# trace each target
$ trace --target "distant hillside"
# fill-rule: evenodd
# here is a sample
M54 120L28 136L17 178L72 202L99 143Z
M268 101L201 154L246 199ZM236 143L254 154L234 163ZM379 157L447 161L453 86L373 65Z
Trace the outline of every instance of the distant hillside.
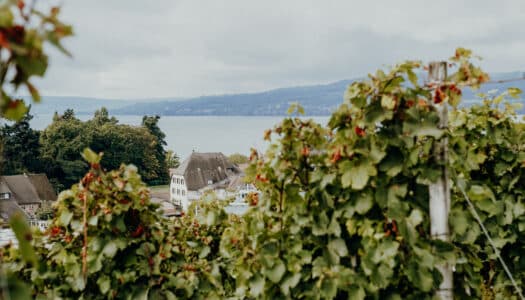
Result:
M55 111L61 113L68 109L73 109L76 114L93 114L95 110L104 107L111 109L115 109L127 106L135 102L131 102L123 100L108 100L83 97L52 96L48 97L44 97L40 103L32 104L31 110L31 114L53 114ZM29 97L24 97L27 103L31 103Z
M349 84L356 80L344 80L324 85L320 85L284 88L272 90L266 92L210 96L204 96L177 102L167 101L161 101L144 103L140 102L110 111L115 114L124 114L139 115L148 114L171 115L242 115L246 116L255 115L285 115L290 103L297 101L304 107L307 115L328 115L341 104L344 92ZM464 94L465 104L469 105L477 101L476 94L496 89L502 91L510 87L517 87L525 91L525 81L491 84L487 84L477 91L465 89ZM493 80L523 77L521 72L513 72L511 73L497 73L490 75ZM525 113L525 107L520 113Z
M45 97L41 104L33 105L32 113L52 113L56 111L62 112L68 108L72 108L79 114L91 114L97 109L104 106L114 115L151 115L155 114L169 116L213 115L220 116L262 116L285 115L290 103L297 101L304 107L307 115L328 115L342 103L344 91L357 78L352 80L343 80L328 84L283 88L257 93L252 93L205 96L184 99L180 98L122 100L110 100L76 97ZM495 89L502 91L510 87L517 87L525 91L525 80L505 83L486 84L478 91L464 90L464 104L469 105L477 101L476 93L485 92ZM519 78L523 76L523 72L491 73L491 80L498 80L512 78ZM518 113L525 114L525 107Z
M67 109L73 109L77 115L87 114L91 115L98 109L105 106L109 110L113 110L129 106L138 103L145 103L163 101L171 102L185 100L181 98L160 98L131 100L127 99L107 99L70 96L44 96L41 102L32 104L31 113L34 114L51 114L56 111L61 113ZM22 97L27 103L31 103L30 97Z
M299 101L309 115L329 115L342 101L342 96L346 88L353 80L344 80L329 84L298 87L282 88L259 93L232 94L228 95L206 96L199 97L177 102L166 101L143 103L138 103L110 111L115 114L141 114L180 115L242 115L246 116L255 115L281 115L285 114L291 102Z

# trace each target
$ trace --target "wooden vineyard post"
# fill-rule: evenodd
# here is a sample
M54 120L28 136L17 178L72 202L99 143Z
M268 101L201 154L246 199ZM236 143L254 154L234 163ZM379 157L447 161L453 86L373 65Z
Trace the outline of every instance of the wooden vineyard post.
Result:
M448 138L445 136L438 141L434 150L439 160L442 164L442 175L436 182L429 185L429 192L430 198L429 203L430 225L431 237L448 242L450 239L448 221L448 217L450 209L450 187L447 166L447 156ZM451 264L447 263L435 266L443 276L443 280L440 285L439 289L436 293L436 296L441 299L453 299L453 273ZM447 74L447 62L433 62L429 64L429 83L431 86L438 87L446 80ZM435 105L440 117L440 126L443 130L448 127L448 116L447 103L443 102Z

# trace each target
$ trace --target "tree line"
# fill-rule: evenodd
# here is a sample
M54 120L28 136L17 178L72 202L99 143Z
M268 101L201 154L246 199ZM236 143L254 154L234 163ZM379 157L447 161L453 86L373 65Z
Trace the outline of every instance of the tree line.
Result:
M149 185L165 184L169 182L168 169L178 165L178 156L172 151L166 149L165 133L158 126L160 116L144 116L140 126L134 126L122 124L114 117L109 116L107 109L103 107L95 112L91 120L83 121L76 117L73 109L67 109L62 115L55 112L52 122L48 127L41 131L31 128L30 123L33 116L29 113L19 122L11 124L4 124L0 129L0 137L3 142L2 156L0 163L0 170L2 175L10 175L26 173L45 173L57 191L68 188L82 177L88 169L88 165L83 161L80 153L86 146L97 152L103 152L102 164L109 169L116 169L123 163L136 165L143 179Z

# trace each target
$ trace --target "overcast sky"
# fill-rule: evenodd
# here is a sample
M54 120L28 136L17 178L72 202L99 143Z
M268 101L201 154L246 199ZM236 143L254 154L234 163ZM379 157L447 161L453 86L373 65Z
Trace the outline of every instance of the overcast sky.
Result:
M443 1L402 0L390 1L332 1L234 0L230 1L170 0L64 0L62 19L73 24L76 35L65 44L75 57L70 59L53 52L46 78L37 82L43 95L79 96L130 99L160 97L182 97L242 92L255 92L281 87L325 83L362 76L379 68L406 59L440 59L450 57L457 46L469 47L484 58L482 64L487 71L506 71L525 70L525 0L505 1L484 0L462 1L457 0Z

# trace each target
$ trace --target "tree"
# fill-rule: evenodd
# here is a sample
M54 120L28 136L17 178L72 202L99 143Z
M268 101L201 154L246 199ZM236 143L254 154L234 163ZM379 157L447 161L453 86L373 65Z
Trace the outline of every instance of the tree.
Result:
M240 164L244 164L249 162L249 158L246 156L242 154L238 153L231 154L228 158L230 162L238 165Z
M41 132L40 142L42 147L41 150L42 159L53 172L46 172L51 181L55 183L55 189L60 190L64 187L68 187L79 180L87 170L87 166L81 159L80 154L82 150L90 145L92 132L87 131L82 121L76 118L73 110L69 109L57 117L48 127Z
M73 109L69 108L64 111L64 112L59 118L59 119L68 121L71 120L78 120L75 115L75 113Z
M0 138L3 144L2 155L0 158L2 161L2 165L1 174L10 175L32 172L38 172L42 170L40 155L39 132L31 128L29 122L34 117L28 113L18 122L11 125L5 124L0 130Z
M174 169L179 167L180 163L180 159L178 155L172 150L168 150L166 153L166 165L168 169Z
M166 151L164 147L167 145L165 138L166 137L158 125L159 119L160 121L160 116L156 115L157 116L144 116L142 120L142 126L148 129L151 134L156 138L156 152L155 156L160 166L158 172L159 178L158 176L157 183L160 184L164 184L168 182L169 178L168 169L166 165Z
M83 161L80 154L84 148L89 147L95 151L104 153L102 160L104 166L110 169L116 169L123 163L136 165L145 182L156 184L159 180L165 182L168 176L164 156L162 162L158 160L158 138L152 134L148 128L118 124L118 120L114 116L110 118L106 109L102 108L95 113L93 119L84 122L76 118L73 110L66 110L62 116L58 115L54 120L41 134L42 153L43 161L56 168L49 168L55 171L49 178L55 178L57 182L66 187L78 181L87 170L87 166ZM160 137L165 134L154 124L148 123L153 130L159 129L157 133ZM60 190L61 186L55 185Z
M92 122L99 126L100 126L107 123L116 124L118 123L118 120L114 117L109 118L109 113L107 109L103 107L100 109L95 111L93 119L90 121Z
M89 132L92 132L92 139L89 146L95 151L104 153L102 160L102 164L110 170L116 169L122 164L134 164L138 169L142 177L145 182L156 182L159 178L163 169L156 157L156 138L145 128L119 124L108 123L91 128L87 126Z

